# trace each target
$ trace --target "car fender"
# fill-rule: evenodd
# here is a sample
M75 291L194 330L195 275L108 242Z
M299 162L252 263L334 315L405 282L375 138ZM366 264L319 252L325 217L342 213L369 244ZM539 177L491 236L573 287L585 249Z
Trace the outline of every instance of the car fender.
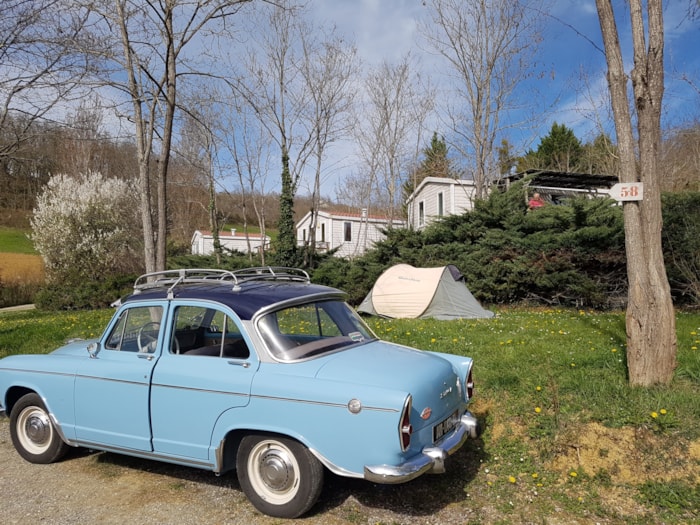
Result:
M213 459L221 455L221 446L230 432L241 431L245 433L264 432L287 436L296 439L307 447L332 471L345 476L362 477L365 463L399 462L405 454L400 450L399 435L399 422L401 412L409 392L347 383L333 382L311 378L292 378L288 376L271 374L257 375L249 406L229 410L221 414L212 433L210 456ZM351 400L359 400L361 407L358 413L352 413L348 406ZM282 390L286 393L282 398L276 393ZM285 387L280 389L280 383L284 383Z
M11 356L0 360L0 394L3 406L8 416L17 400L26 393L33 392L40 396L57 430L65 442L72 444L75 438L75 417L73 401L73 389L75 374L75 363L73 359L47 354L49 355L21 355Z

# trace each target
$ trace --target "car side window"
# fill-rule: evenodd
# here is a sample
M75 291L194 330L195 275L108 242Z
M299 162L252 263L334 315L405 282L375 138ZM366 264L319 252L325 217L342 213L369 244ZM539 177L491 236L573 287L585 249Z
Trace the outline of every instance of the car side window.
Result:
M143 306L124 309L106 340L105 349L110 350L153 353L155 351L163 313L162 306Z
M250 356L250 351L236 323L226 313L219 309L203 306L196 306L184 305L176 307L174 314L174 324L170 348L171 353L193 356L204 356L245 359Z

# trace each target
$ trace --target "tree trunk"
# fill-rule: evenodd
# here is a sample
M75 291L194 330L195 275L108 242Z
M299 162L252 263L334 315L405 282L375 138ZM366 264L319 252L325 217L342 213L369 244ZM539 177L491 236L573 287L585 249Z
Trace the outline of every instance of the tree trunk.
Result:
M625 74L618 33L610 0L596 0L608 66L608 79L617 135L621 166L620 182L642 182L644 187L644 200L624 203L625 238L629 292L626 317L628 374L631 385L647 386L670 383L676 364L677 341L675 327L675 315L665 268L661 240L662 225L659 162L661 131L660 118L663 93L663 25L661 0L649 0L647 10L649 44L645 46L644 19L640 0L630 1L631 26L634 50L634 68L631 75L637 121L638 143L635 142L627 94L627 78Z

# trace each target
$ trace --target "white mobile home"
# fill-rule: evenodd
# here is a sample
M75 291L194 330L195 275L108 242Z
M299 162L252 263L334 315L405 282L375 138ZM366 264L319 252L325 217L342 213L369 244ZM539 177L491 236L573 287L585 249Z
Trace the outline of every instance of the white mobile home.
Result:
M472 210L476 191L474 180L462 180L439 177L426 177L406 200L409 226L415 229L421 229L434 220L449 215L457 215Z
M248 253L249 249L253 252L269 248L271 237L253 233L241 233L236 231L236 228L229 231L223 231L219 233L219 238L222 248L233 251ZM211 231L201 230L196 230L193 235L191 242L191 253L195 255L209 255L214 253L214 237Z
M382 230L391 226L395 228L405 227L405 221L397 219L391 220L387 217L372 215L363 210L360 214L319 211L317 215L314 239L317 251L326 251L338 248L336 255L340 257L353 257L361 255L376 242L385 238ZM310 242L311 238L310 232L312 215L309 211L296 225L298 246L305 246Z

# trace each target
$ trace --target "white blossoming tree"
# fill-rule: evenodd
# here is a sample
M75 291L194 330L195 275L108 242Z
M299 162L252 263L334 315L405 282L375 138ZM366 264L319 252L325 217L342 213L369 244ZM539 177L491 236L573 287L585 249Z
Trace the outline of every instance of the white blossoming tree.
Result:
M65 175L55 175L49 181L43 193L39 196L32 221L32 238L36 248L44 260L48 284L71 283L95 281L124 272L132 272L140 270L141 259L138 255L141 249L140 240L138 199L134 186L126 181L104 177L99 173L90 172L76 178Z

